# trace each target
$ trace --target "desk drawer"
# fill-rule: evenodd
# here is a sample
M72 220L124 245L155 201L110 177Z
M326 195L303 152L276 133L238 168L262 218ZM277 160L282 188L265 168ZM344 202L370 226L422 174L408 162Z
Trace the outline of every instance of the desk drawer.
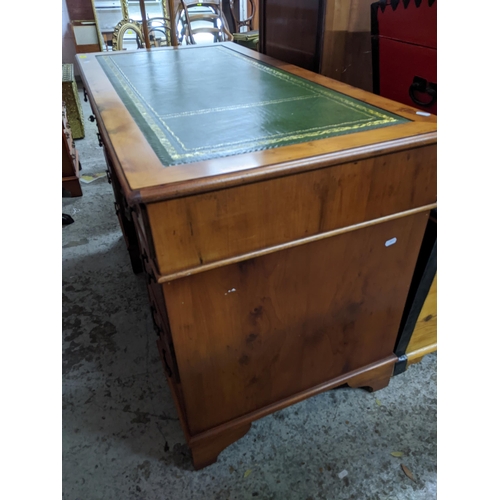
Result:
M187 276L193 269L216 263L226 264L229 258L252 258L251 252L274 251L284 244L291 246L298 244L303 239L429 205L436 203L436 146L432 145L274 179L147 205L147 209L159 274L171 280L173 273L184 272Z

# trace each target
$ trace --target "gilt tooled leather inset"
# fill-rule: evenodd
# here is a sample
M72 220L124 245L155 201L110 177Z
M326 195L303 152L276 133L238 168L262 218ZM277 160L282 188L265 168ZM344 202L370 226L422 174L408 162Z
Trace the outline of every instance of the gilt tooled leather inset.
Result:
M163 165L168 166L212 159L294 144L408 122L408 120L357 100L219 45L208 45L192 49L144 51L97 56L99 61L115 89Z

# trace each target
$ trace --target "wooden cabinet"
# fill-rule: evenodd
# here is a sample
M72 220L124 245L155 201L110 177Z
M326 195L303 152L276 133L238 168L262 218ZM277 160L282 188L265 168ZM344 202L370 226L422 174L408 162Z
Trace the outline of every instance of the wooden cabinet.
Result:
M260 17L259 21L260 51L265 54L319 73L368 91L372 91L372 75L370 7L374 0L260 0Z
M270 56L319 73L321 59L324 23L324 0L262 0L260 10L260 35L261 52Z
M63 101L62 108L62 181L63 195L68 193L73 197L82 196L82 192L79 179L80 165L78 154L73 138L64 102Z

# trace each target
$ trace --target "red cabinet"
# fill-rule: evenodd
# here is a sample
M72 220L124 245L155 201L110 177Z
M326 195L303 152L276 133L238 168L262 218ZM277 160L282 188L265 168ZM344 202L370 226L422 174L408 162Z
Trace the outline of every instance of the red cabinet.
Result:
M381 0L371 5L373 70L373 92L396 101L410 105L437 115L437 0Z

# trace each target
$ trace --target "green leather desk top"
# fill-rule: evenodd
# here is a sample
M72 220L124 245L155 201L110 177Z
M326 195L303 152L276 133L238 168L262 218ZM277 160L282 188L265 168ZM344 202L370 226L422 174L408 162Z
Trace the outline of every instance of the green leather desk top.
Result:
M304 79L219 45L215 44L193 50L179 50L137 51L96 56L120 98L164 166L176 165L212 159L224 156L246 153L409 122L409 120Z

